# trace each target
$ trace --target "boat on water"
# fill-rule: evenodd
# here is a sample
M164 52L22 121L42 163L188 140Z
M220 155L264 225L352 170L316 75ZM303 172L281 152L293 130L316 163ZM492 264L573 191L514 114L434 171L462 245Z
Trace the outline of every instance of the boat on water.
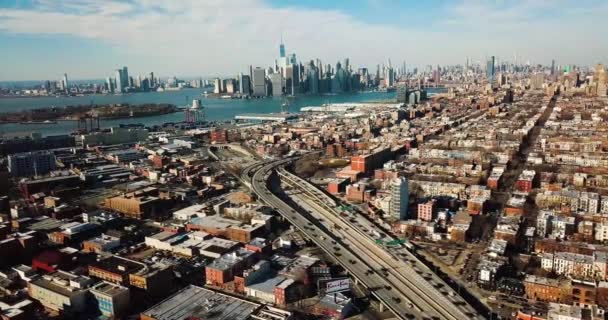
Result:
M20 122L20 124L30 124L34 125L39 124L55 124L59 123L55 120L46 120L42 121L28 121Z

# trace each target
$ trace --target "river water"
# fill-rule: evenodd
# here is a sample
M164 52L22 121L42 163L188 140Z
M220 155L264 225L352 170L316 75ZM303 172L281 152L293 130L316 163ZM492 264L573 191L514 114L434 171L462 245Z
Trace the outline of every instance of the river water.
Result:
M265 113L280 112L280 107L283 102L283 98L246 99L232 99L204 98L200 89L185 89L178 91L152 92L119 95L93 95L73 97L0 98L0 112L10 112L55 106L59 107L72 105L109 104L127 103L132 104L155 103L169 103L179 106L190 104L192 99L201 99L206 111L206 119L213 121L219 121L232 120L235 115L245 113ZM327 103L386 101L394 100L396 92L360 92L337 95L298 96L290 102L290 111L297 112L301 107L310 106L317 106ZM56 124L0 124L0 133L38 132L43 135L66 134L75 130L77 126L76 121L60 121ZM100 127L109 127L121 124L133 124L142 123L146 125L157 125L169 122L179 122L185 120L182 111L171 114L147 117L109 120L100 121Z

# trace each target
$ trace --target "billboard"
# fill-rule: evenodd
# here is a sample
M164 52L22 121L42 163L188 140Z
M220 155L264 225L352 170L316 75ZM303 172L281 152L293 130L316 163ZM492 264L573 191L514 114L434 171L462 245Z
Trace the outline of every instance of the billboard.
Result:
M323 287L326 294L331 293L345 291L350 289L350 280L347 278L342 278L340 279L335 279L329 280L325 283Z

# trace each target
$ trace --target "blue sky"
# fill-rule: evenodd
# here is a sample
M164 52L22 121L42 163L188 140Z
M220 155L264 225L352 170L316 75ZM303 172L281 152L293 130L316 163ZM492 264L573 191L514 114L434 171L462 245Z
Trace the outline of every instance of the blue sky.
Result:
M396 64L406 60L410 66L464 63L467 56L477 62L492 54L503 60L513 60L516 55L519 62L548 63L554 58L560 64L577 64L588 65L608 61L608 48L605 33L608 28L608 2L600 0L429 0L422 1L374 0L341 1L265 0L102 0L0 0L0 80L31 80L58 79L65 71L73 79L97 79L113 75L113 70L124 65L128 66L131 74L145 74L152 71L162 76L226 76L247 70L248 65L268 66L273 64L282 32L288 52L295 52L301 61L319 58L325 63L333 63L349 56L352 66L374 66L390 59Z

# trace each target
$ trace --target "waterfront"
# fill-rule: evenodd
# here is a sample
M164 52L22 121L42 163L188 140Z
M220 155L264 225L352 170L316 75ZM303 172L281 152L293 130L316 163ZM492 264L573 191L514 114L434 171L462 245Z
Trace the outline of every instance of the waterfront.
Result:
M199 98L205 108L207 119L213 121L228 121L233 119L235 115L245 113L264 113L279 112L284 98L242 99L228 99L206 98L201 95L203 91L199 89L184 89L179 91L137 93L122 95L94 95L71 97L0 98L0 112L10 112L55 106L59 107L73 105L127 103L132 104L155 103L170 103L179 106L190 104L192 99ZM298 96L291 101L290 111L298 112L301 107L321 105L327 103L389 101L395 98L395 92L361 92L335 95L305 96ZM0 124L0 133L38 132L43 135L66 134L76 129L76 121L60 121L56 124ZM124 119L102 120L100 123L101 127L109 127L121 124L131 124L142 123L146 125L158 125L169 122L183 122L183 114L180 112L165 115Z

